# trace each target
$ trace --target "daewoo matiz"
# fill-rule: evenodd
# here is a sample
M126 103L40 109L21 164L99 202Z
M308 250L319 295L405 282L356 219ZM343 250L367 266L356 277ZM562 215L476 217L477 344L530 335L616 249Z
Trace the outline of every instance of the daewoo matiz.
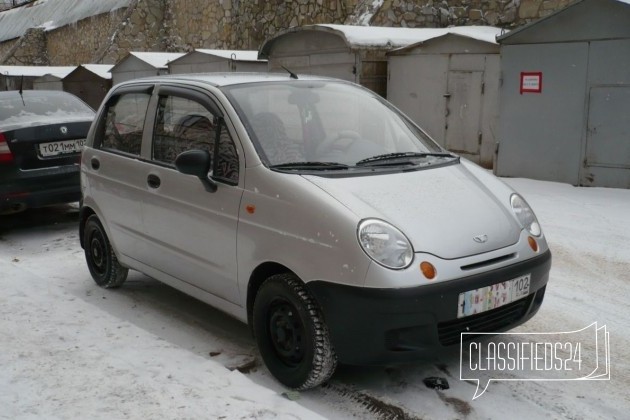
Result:
M384 364L417 360L459 343L461 332L496 332L511 328L534 316L542 303L552 258L537 219L525 200L492 174L440 147L410 120L376 94L352 83L331 79L279 74L229 74L168 76L136 80L115 86L105 99L90 130L81 165L82 194L80 236L91 275L101 287L121 287L129 269L138 270L233 315L251 326L264 362L273 375L286 386L301 389L317 386L332 375L337 364Z

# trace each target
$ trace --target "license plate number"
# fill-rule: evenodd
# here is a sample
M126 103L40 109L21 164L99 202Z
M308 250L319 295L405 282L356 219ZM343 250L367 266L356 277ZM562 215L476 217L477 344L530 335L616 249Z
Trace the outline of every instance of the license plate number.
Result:
M457 317L460 318L480 313L508 304L528 295L530 287L531 274L527 274L514 279L488 286L464 292L459 294L458 305L458 313Z
M66 140L53 142L43 143L39 144L39 154L43 157L47 157L70 153L76 153L80 152L83 148L85 144L86 139L77 139L73 140Z

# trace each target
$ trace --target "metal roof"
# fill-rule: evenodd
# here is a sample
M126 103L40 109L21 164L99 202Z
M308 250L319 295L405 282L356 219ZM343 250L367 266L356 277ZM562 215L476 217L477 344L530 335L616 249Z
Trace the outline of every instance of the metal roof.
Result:
M190 55L195 53L199 53L208 55L212 55L236 61L266 62L268 60L258 59L258 51L254 50L231 50L209 49L197 49L185 55Z
M21 37L30 28L40 27L48 31L62 27L99 14L108 13L118 9L128 7L132 0L39 0L23 6L0 12L0 42Z
M133 51L128 53L125 57L120 60L109 70L110 72L114 71L123 63L131 58L135 58L157 69L168 69L167 64L185 55L185 53L154 52L135 52Z
M71 72L76 69L76 66L20 66L4 65L0 67L0 75L9 76L40 77L49 74L62 78L69 74Z
M597 30L603 34L612 30L616 25L610 21L605 26L601 26L594 18L590 11L606 13L605 10L610 10L610 6L621 6L630 13L630 0L576 0L564 8L554 12L547 16L515 29L508 33L497 37L498 43L503 43L507 40L509 44L514 38L518 39L531 33L545 30L551 22L555 21L554 26L555 32L565 31L564 40L582 40L576 36L576 30L581 27L591 29L593 25L598 26ZM583 7L590 10L585 14L583 22L576 22L576 20L566 16L575 13L580 14L578 9ZM628 17L609 13L610 18L614 20L619 20L619 26L630 27L627 21ZM564 29L572 24L575 26L570 30ZM552 41L559 42L559 38ZM604 34L604 38L608 37ZM613 34L612 38L616 38Z

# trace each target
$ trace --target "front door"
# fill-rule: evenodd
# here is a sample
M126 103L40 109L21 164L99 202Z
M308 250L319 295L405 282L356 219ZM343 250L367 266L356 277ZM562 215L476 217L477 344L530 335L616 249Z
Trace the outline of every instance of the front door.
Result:
M143 258L143 262L153 268L233 303L240 302L237 279L236 246L238 211L243 191L240 165L237 148L216 104L208 97L200 93L177 88L159 87L152 137L151 160L144 165L145 186L142 196L143 219L150 250ZM212 177L219 185L215 192L208 192L199 178L179 173L174 166L175 157L186 150L207 150L216 160ZM217 140L220 147L214 148Z

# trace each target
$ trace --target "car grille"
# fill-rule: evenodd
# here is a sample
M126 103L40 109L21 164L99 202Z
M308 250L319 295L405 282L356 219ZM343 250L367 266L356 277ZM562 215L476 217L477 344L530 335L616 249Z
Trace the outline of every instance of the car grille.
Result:
M490 332L498 332L521 319L527 312L536 294L533 293L528 296L511 303L489 311L482 313L444 322L438 323L438 334L440 342L443 346L453 345L460 342L461 333ZM474 338L475 334L469 334L466 338ZM544 293L543 289L538 293Z

